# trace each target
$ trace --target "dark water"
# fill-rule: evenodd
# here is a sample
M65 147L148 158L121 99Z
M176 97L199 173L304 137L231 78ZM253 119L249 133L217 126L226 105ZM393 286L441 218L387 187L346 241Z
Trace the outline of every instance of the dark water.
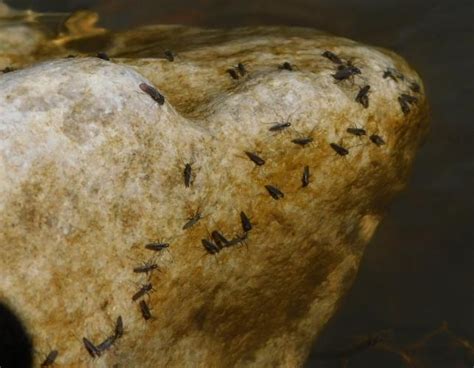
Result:
M463 339L474 341L474 223L474 201L472 191L474 187L474 82L474 0L443 1L401 0L291 0L202 0L198 1L184 0L165 1L149 0L72 0L67 1L25 0L5 1L17 8L30 8L40 11L69 11L85 8L99 11L102 25L111 29L121 29L144 24L169 23L220 27L269 24L299 25L317 28L364 42L393 49L407 59L421 75L426 84L432 107L432 132L424 147L420 150L408 188L395 201L368 247L356 281L340 308L315 345L306 367L343 367L339 359L321 361L316 353L350 345L351 337L390 328L393 345L407 349L408 344L435 330L445 320L453 334L445 332L423 342L409 353L425 367L473 367L474 359L462 345ZM400 353L370 349L353 354L346 367L400 367L409 366Z

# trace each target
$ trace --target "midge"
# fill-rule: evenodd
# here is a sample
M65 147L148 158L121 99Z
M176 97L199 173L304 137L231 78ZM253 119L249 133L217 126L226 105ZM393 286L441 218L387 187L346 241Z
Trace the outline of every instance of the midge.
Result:
M149 250L156 251L160 251L164 249L169 247L169 243L157 242L153 242L145 245L145 248Z
M321 54L321 55L336 64L342 64L342 61L337 55L330 51L326 51Z
M107 337L103 342L96 346L96 349L101 353L111 348L114 343L116 340L116 336L114 335Z
M347 66L343 66L334 74L332 74L333 78L337 81L342 81L347 79L357 74L361 74L361 70L358 68L352 65L345 65Z
M284 193L282 192L276 187L272 185L265 185L265 187L273 199L278 200L284 197Z
M213 232L212 230L211 236L214 241L216 246L220 249L221 249L226 246L229 242L230 241L226 239L223 234L216 230L214 230Z
M312 142L313 142L313 138L309 137L305 137L307 138L297 138L290 141L293 143L299 145L303 147Z
M368 108L369 104L369 100L368 95L370 89L370 85L366 85L360 89L355 99L355 101L360 103L364 108Z
M349 154L349 150L335 143L330 143L330 147L339 155L341 156L345 156L345 155Z
M288 122L280 123L275 123L271 128L270 126L269 131L274 132L278 132L288 128L291 126L291 122L287 121Z
M99 357L100 357L101 353L101 351L89 340L85 337L84 336L82 340L86 350L92 358Z
M244 152L250 160L256 164L257 166L261 166L265 164L265 160L260 157L256 154L252 152L246 151L244 151Z
M347 128L346 131L348 133L357 136L362 136L366 135L366 130L361 128Z
M156 102L160 105L164 105L165 100L164 96L153 87L145 83L140 83L139 87L142 91L146 93Z
M239 73L241 76L245 76L246 73L247 75L247 71L243 63L239 62L237 65L237 70L238 68Z
M225 71L232 77L232 79L236 80L240 78L239 77L237 73L234 69L230 68Z
M199 210L190 218L189 218L182 228L182 230L186 230L190 228L203 218L201 213Z
M154 270L159 269L158 265L155 263L147 263L143 265L133 268L133 272L136 273L148 273Z
M55 361L58 355L59 354L57 350L52 350L47 356L40 366L42 368L51 366Z
M122 337L124 332L123 321L121 316L118 316L115 327L114 334L115 332L115 337L118 338Z
M174 61L174 53L170 50L165 50L164 53L165 58L169 61L172 62Z
M147 304L144 300L141 300L139 304L142 316L145 319L143 320L148 320L152 318L152 316L149 308Z
M207 253L212 254L216 254L220 251L219 247L210 241L206 239L202 239L201 242Z
M243 231L246 233L252 230L252 225L250 220L246 214L242 211L240 213L240 217Z
M132 297L132 301L135 301L139 299L153 290L153 287L151 283L147 283L140 288L140 290L135 293Z
M372 142L373 143L380 147L381 146L385 144L385 142L383 138L378 135L374 134L369 137L369 138Z
M281 69L289 71L293 71L293 67L289 62L285 61L282 65L279 66L279 69Z

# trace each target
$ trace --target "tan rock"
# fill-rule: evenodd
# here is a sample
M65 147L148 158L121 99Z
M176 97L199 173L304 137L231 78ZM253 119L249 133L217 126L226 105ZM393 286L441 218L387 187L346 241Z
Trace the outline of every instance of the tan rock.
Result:
M107 52L113 57L111 62L92 57L50 61L0 76L0 222L1 226L0 301L13 309L31 333L36 351L35 361L38 366L51 348L58 349L58 366L138 367L297 367L303 364L313 342L353 280L363 251L393 196L404 187L417 148L427 129L427 104L420 78L401 58L389 52L308 29L272 28L249 28L225 31L172 27L150 27L110 36ZM239 212L247 214L253 226L245 241L208 255L201 242L217 229L229 240L245 236ZM84 336L97 345L112 334L117 317L122 316L125 332L100 358L91 359L82 342ZM337 82L338 65L322 55L326 49L336 53L346 66L349 61L362 72ZM143 83L154 85L166 100L162 106L139 87ZM160 268L147 277L132 270L144 262L156 262ZM149 281L155 290L133 303L132 296ZM157 253L144 248L146 244L160 241L169 243L169 248ZM144 321L138 301L145 300L153 317ZM190 186L186 187L183 176L185 165L191 164ZM259 167L244 152L255 153L266 162ZM182 228L197 212L203 217L187 230ZM369 85L367 109L364 97L355 98L363 86ZM302 179L305 165L310 169L309 185L303 188ZM278 133L269 129L286 121L292 124ZM177 54L172 62L162 56L168 47ZM364 129L367 135L357 136L346 131L350 128ZM241 77L236 64L243 62L247 73ZM400 100L402 93L416 97L416 101ZM280 68L285 61L292 64L293 71ZM285 195L277 200L278 193L267 185L271 184ZM238 79L231 78L229 68L235 68ZM302 147L299 140L308 138L312 141ZM69 44L59 54L72 52Z

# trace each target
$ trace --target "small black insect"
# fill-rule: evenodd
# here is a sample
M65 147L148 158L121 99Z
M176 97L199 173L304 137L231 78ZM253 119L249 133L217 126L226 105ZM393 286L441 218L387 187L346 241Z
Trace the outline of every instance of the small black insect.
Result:
M339 145L334 143L330 143L330 147L339 155L341 156L345 156L345 155L349 154L349 150Z
M303 147L312 142L313 142L313 138L309 137L305 137L307 138L297 138L292 140L291 142L298 145L303 146Z
M106 61L110 61L110 59L108 55L104 52L98 52L96 56L96 57Z
M153 242L155 243L150 243L145 245L145 248L149 250L156 251L160 251L164 249L169 247L169 243Z
M385 142L383 138L378 135L372 134L369 138L373 143L380 147L381 146L385 144Z
M165 101L165 97L153 87L145 83L140 83L139 87L142 91L146 93L156 102L160 105L163 105Z
M336 64L342 64L342 60L335 54L330 51L326 51L322 53L322 56L325 57L331 61Z
M360 69L356 67L351 65L346 65L348 66L344 66L338 70L335 74L331 75L338 81L346 80L347 79L357 74L361 74L361 73Z
M206 239L202 239L201 241L203 246L208 253L211 254L216 254L221 250L217 246L208 240Z
M123 336L124 330L123 325L123 321L121 316L120 315L117 319L115 327L115 338L117 338L117 339Z
M184 230L186 230L190 228L196 224L202 217L201 213L198 210L194 216L188 219L188 220L182 228Z
M183 172L184 182L185 185L188 189L192 183L192 168L191 164L187 163L186 162L185 167Z
M288 62L284 62L279 68L284 70L293 71L293 66Z
M223 234L222 235L219 231L215 230L216 231L212 231L211 236L218 248L221 249L229 243L229 240L226 239Z
M400 97L398 97L398 99L401 109L405 116L406 115L411 111L409 110L411 110L409 105L407 101Z
M136 273L147 273L152 271L158 269L158 265L154 263L148 263L141 266L140 266L133 268L133 272Z
M5 67L5 68L1 70L4 74L12 72L16 70L15 68L11 67Z
M359 128L347 128L346 131L347 132L356 136L362 136L366 135L366 130Z
M243 231L246 233L252 230L252 225L250 220L246 214L242 211L240 213L240 217Z
M307 187L309 185L310 179L310 171L309 166L304 166L304 168L302 178L302 187Z
M147 320L151 319L152 316L149 308L147 304L144 300L141 300L139 304L142 315L145 320Z
M270 185L265 185L265 187L273 199L277 200L284 197L284 193L280 191L277 187Z
M138 292L135 293L132 297L132 301L135 301L142 297L146 294L150 292L153 288L151 283L150 283L143 285Z
M265 160L260 157L254 153L248 151L244 151L245 153L251 161L253 161L257 166L261 166L265 164Z
M116 340L116 336L114 335L107 337L103 342L96 346L96 348L99 352L103 352L111 348L114 343Z
M52 350L41 364L41 368L50 366L50 365L54 364L55 361L58 355L58 351L56 350Z
M87 351L92 358L98 357L101 355L101 351L99 351L97 347L90 341L87 338L83 337L83 343Z
M355 99L356 102L358 102L364 106L364 108L368 108L369 104L369 102L368 93L370 89L370 85L366 85L360 89Z
M411 82L409 86L409 87L412 91L416 93L420 93L420 86L419 84L415 82Z
M234 69L230 68L231 69L227 69L226 72L235 80L239 79L239 77L237 73Z
M396 77L390 69L388 69L384 71L383 76L384 79L389 78L391 78L393 81L398 82L397 78Z
M281 131L290 127L291 125L291 123L290 122L286 122L284 123L277 123L271 127L270 126L269 131L276 132Z
M417 102L418 100L418 98L417 97L406 94L401 94L400 97L401 98L410 104L413 104Z
M245 76L246 73L247 75L247 71L243 63L238 63L237 66L237 70L238 68L239 73L241 76Z
M164 53L165 58L169 61L172 62L174 61L174 53L170 50L165 50Z
M70 54L65 57L67 58L74 58L77 56Z

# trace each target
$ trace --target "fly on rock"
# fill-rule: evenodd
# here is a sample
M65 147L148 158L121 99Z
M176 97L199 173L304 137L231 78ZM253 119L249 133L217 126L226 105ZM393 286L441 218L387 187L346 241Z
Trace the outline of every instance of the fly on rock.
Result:
M164 105L165 100L164 96L153 87L145 83L140 83L139 87L142 91L146 93L156 102L160 105Z

